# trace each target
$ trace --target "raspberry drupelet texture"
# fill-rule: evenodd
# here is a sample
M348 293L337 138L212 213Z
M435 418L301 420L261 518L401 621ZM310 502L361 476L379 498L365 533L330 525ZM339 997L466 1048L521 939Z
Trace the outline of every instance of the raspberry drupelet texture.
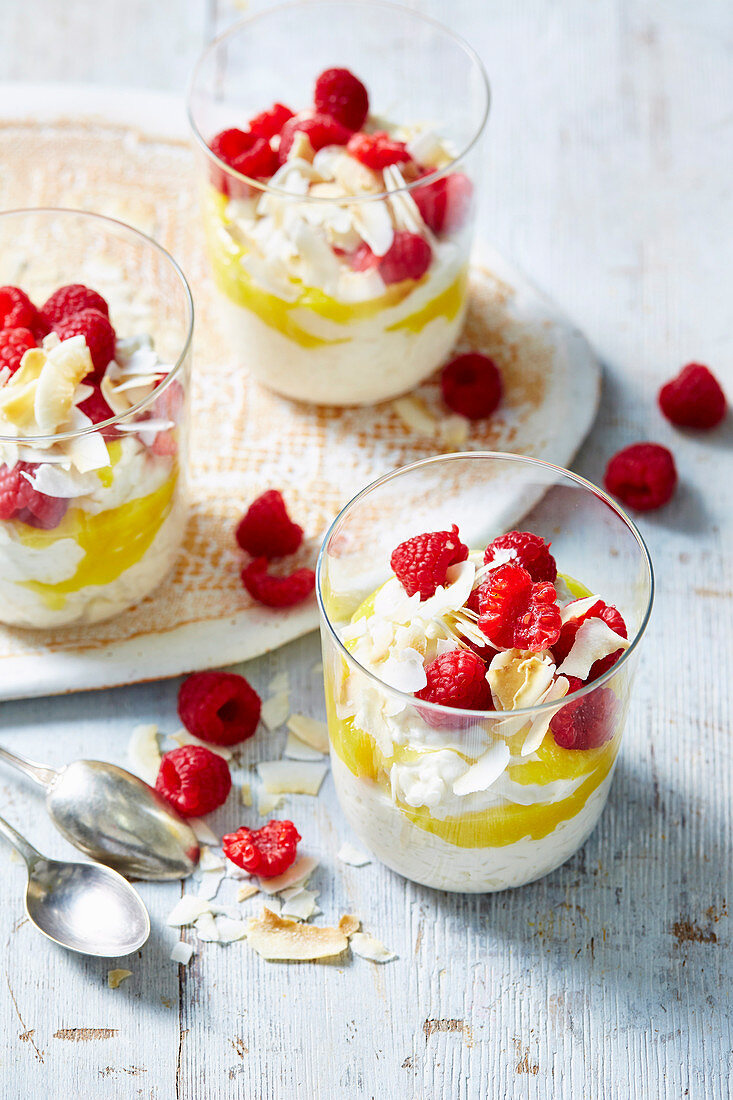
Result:
M313 570L303 567L286 576L279 576L268 573L268 563L267 558L261 557L252 561L242 570L241 577L244 587L257 602L272 608L288 608L301 603L311 595L315 586L315 574Z
M356 133L348 141L347 150L352 156L365 166L373 170L381 170L391 165L407 163L412 159L404 142L394 140L385 132L380 131L373 133Z
M486 667L483 661L475 652L457 649L438 656L426 667L427 685L415 693L417 698L448 707L476 710L491 709L492 705L490 689L486 679Z
M501 374L493 360L489 357L480 353L466 353L455 358L444 367L441 374L441 388L444 401L451 410L471 420L477 420L490 416L500 404L503 390Z
M434 595L438 587L445 585L448 567L468 559L468 548L460 540L458 527L454 524L450 531L444 530L416 535L397 546L390 558L391 567L409 597L419 592L421 602Z
M569 702L554 715L549 725L556 744L565 749L591 749L600 747L613 737L615 720L618 710L618 701L614 692L604 687L599 687L588 695Z
M21 288L10 286L2 286L0 290L0 328L23 328L33 331L37 320L37 310L25 292Z
M52 294L41 308L41 312L49 325L53 326L66 319L86 309L94 309L109 317L109 308L105 299L95 291L81 284L69 284L59 288Z
M255 732L260 718L261 698L242 675L220 672L201 672L189 676L181 686L178 698L178 714L186 729L201 740L218 745L230 745L237 744L251 737Z
M297 852L297 844L302 838L292 822L272 820L255 831L243 826L235 832L223 836L222 841L223 851L229 860L250 873L263 877L273 877L281 874L289 868L295 860Z
M275 103L271 108L262 112L249 121L248 128L249 132L257 136L268 140L279 134L287 121L295 115L291 109L280 103Z
M427 183L419 185L410 192L426 225L437 235L458 231L465 223L470 215L473 198L473 184L465 174L458 172L454 172Z
M328 115L317 113L311 116L295 116L287 121L282 128L278 153L278 157L281 164L285 162L297 132L302 132L307 136L312 148L316 151L328 145L347 145L352 131Z
M318 112L329 116L352 131L360 130L368 114L369 106L368 92L364 84L346 68L333 68L322 72L316 81L314 95L314 106Z
M663 386L659 391L658 400L661 411L675 425L696 429L707 430L714 428L724 419L727 409L726 397L719 383L707 366L696 363L690 363L682 369L678 375Z
M69 501L65 498L48 496L34 489L29 478L37 468L37 464L18 462L14 467L0 466L0 520L15 520L43 530L51 530L60 523L68 508Z
M513 563L506 563L493 570L478 587L479 627L486 635L492 645L504 649L515 648L537 652L553 645L560 635L561 617L556 601L555 587L549 582L534 583L527 570Z
M521 566L529 573L534 582L546 582L554 583L557 577L557 564L550 551L550 544L534 533L514 530L497 537L488 546L484 555L484 564L490 564L499 554L505 557L508 552L512 561Z
M220 756L203 746L185 745L163 755L155 787L156 791L184 817L198 817L213 811L225 802L231 788L231 779L228 763Z
M304 529L291 520L281 493L277 490L268 490L252 502L236 529L236 540L240 547L254 557L277 558L294 553L302 543Z
M570 652L581 624L591 618L600 618L616 633L624 638L628 637L626 624L619 611L612 605L608 605L600 599L581 616L564 624L557 642L552 647L553 657L558 668ZM586 682L591 682L597 679L612 667L624 651L620 649L593 663Z
M604 487L624 504L638 511L648 511L656 509L667 503L673 495L677 484L677 473L672 453L666 448L656 443L640 442L629 446L615 454L608 463L604 478Z
M387 252L378 262L378 270L386 285L400 282L406 279L418 280L427 272L432 259L432 249L424 238L408 231L395 232L392 244Z
M7 367L12 375L20 366L24 353L37 345L33 334L29 329L21 328L6 328L0 330L0 370Z
M114 356L116 340L115 332L108 318L100 310L88 308L58 322L54 327L60 339L65 340L77 335L84 336L94 367L94 377L101 377Z
M92 394L79 404L78 408L96 424L111 418L115 415L113 411L102 394L98 385L94 385ZM105 434L119 434L114 427L110 427L109 429L105 430Z

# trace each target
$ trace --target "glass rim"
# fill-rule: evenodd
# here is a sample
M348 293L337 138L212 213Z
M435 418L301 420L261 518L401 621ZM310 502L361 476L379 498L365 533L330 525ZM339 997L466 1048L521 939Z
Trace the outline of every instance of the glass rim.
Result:
M472 719L474 723L489 720L495 721L524 716L530 720L549 710L559 710L566 702L580 700L602 686L617 673L637 647L648 626L655 595L655 583L653 567L647 546L636 525L626 512L603 490L587 479L561 466L533 457L508 452L486 451L470 451L434 455L391 471L368 484L342 508L327 530L320 549L316 566L316 596L320 615L343 658L384 691L406 703L445 717L453 716L457 720ZM322 585L327 545L337 526L351 509L374 490L404 474L431 465L453 460L454 459L497 459L537 467L561 474L608 505L634 537L646 568L649 593L642 621L629 646L611 668L596 680L557 700L505 711L454 708L418 699L413 695L388 685L375 674L363 666L346 647L337 632L325 608L322 592Z
M94 212L65 207L31 207L0 211L0 225L7 218L22 215L69 215L104 223L117 229L121 229L151 246L169 263L183 290L188 313L184 342L175 362L166 376L149 395L123 413L116 414L105 420L78 429L46 435L22 436L8 436L0 434L0 444L15 444L28 446L70 441L116 425L150 406L180 373L191 347L194 321L194 306L190 287L180 266L170 253L152 237L120 220Z
M189 125L195 140L209 161L232 179L246 184L263 195L271 195L304 203L351 204L379 201L394 195L408 193L418 186L426 186L450 173L471 151L479 141L485 129L491 107L491 87L485 67L477 52L466 40L432 17L388 0L288 0L238 20L210 41L199 56L192 71L186 95L186 109ZM443 34L462 50L480 76L485 99L479 123L470 139L447 165L401 187L376 193L364 192L338 199L321 196L300 196L239 172L213 153L204 138L194 118L193 99L199 72L205 62L221 43L252 24L291 9L305 9L318 5L344 8L349 7L380 8L405 14Z

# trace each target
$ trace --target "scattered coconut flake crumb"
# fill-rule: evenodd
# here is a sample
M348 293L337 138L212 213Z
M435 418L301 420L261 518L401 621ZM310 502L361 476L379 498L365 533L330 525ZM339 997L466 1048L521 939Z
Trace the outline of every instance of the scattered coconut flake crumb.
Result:
M348 946L347 934L342 928L322 927L287 918L282 918L265 909L260 918L250 918L247 927L247 940L256 952L268 960L302 961L333 957L342 954Z
M348 842L344 842L339 850L337 858L343 862L358 867L366 865L371 862L371 857L358 849Z
M187 819L187 824L189 825L200 844L203 844L215 846L219 844L219 839L204 819L192 817Z
M371 935L360 932L354 932L350 938L350 945L352 950L356 955L377 963L384 963L397 957L395 953L386 948L384 944Z
M180 927L193 924L201 915L210 911L209 900L189 894L184 894L179 900L168 915L166 922L169 926Z
M206 871L202 873L200 880L198 892L198 896L205 900L213 900L216 896L224 876L223 868L222 870L216 870Z
M442 443L451 449L459 449L467 442L470 433L469 422L465 417L455 414L443 418L439 423L439 434Z
M154 724L142 724L134 727L127 748L128 760L132 771L149 784L154 786L159 770L162 757L158 743L158 727Z
M216 920L211 912L208 911L201 914L194 923L194 926L199 939L208 942L219 942L219 931L217 927Z
M289 692L290 686L288 669L283 669L274 676L268 685L268 689L271 693L276 694L282 692Z
M329 750L328 732L326 723L304 715L294 713L287 719L287 729L302 741L313 748L324 754L328 754Z
M406 428L422 436L434 437L437 426L437 422L420 399L413 396L405 396L391 402L393 410L402 421Z
M290 887L304 884L318 865L318 861L311 857L302 855L284 872L280 875L267 878L262 877L258 879L260 889L270 896Z
M223 943L229 943L246 938L247 930L246 924L243 920L231 918L227 916L216 916L215 921L216 929L218 933L218 942Z
M323 672L323 665L322 660L313 665L310 671L312 675L321 675Z
M125 969L113 969L108 971L107 977L108 987L111 989L115 989L119 987L121 983L127 979L132 975L132 971Z
M206 748L210 751L228 761L232 758L232 752L231 748L202 741L184 729L180 729L170 737L180 746L189 745L194 745Z
M250 882L251 883L246 883L239 887L237 894L237 902L243 902L259 892L258 886Z
M353 915L347 914L341 917L338 927L347 937L352 936L360 928L360 920Z
M317 892L299 888L291 891L285 891L289 896L284 899L281 910L282 915L300 920L308 920L316 911L316 902Z
M280 808L285 801L281 795L274 795L262 790L258 795L258 812L260 816L268 816Z
M309 763L298 761L281 760L279 761L264 761L257 764L257 769L266 792L272 794L298 793L316 796L328 769L328 765L324 763Z
M244 806L251 807L252 805L252 795L251 784L248 782L243 782L240 788L240 795L241 801Z
M229 859L224 859L225 873L227 877L243 881L251 881L251 874L239 866Z
M284 755L292 759L304 761L323 761L323 753L300 740L296 735L289 730L284 751Z
M189 963L195 952L193 945L183 941L179 941L174 946L171 951L170 957L171 961L185 965Z
M261 720L268 730L273 731L277 729L283 725L288 717L290 707L288 691L282 691L264 701L261 708Z
M215 853L207 846L203 846L201 850L198 868L202 871L221 870L225 866L223 857Z

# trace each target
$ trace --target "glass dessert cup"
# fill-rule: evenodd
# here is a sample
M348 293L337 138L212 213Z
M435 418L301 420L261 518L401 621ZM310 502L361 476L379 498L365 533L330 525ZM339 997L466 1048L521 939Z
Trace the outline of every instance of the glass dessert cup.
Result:
M27 352L15 374L0 379L0 619L10 626L44 628L103 621L154 592L175 563L184 533L188 398L193 310L189 286L174 260L154 241L122 223L101 216L69 210L33 209L0 213L0 286L21 287L39 308L58 287L82 282L105 298L116 334L115 352L101 376L73 374L69 392L48 386L59 356L89 352L84 336L42 335L50 326L44 321L36 349ZM22 504L14 507L7 494L22 485ZM60 399L65 410L54 419L55 400ZM52 429L39 433L38 425L48 422Z
M239 22L209 46L197 64L190 89L189 118L198 148L206 244L234 354L259 381L286 397L318 404L361 405L386 400L412 389L443 363L460 333L467 304L469 262L481 173L480 146L489 106L488 82L481 61L466 44L435 22L400 6L363 0L312 0L276 7ZM224 128L239 127L277 102L297 111L312 104L315 77L334 66L348 67L368 87L371 103L365 128L412 127L398 133L415 153L413 167L434 159L420 179L406 180L409 166L395 165L371 173L336 144L313 154L312 148L265 180L244 175L216 156L208 146ZM416 235L429 245L430 263L421 275L403 278L380 265L362 269L355 258L366 241L372 261L387 253L399 232ZM435 137L447 143L445 156L434 153Z
M591 834L606 803L623 731L639 644L651 611L653 580L648 552L635 526L606 494L570 471L518 455L473 452L427 459L387 475L363 490L338 516L324 539L317 570L326 700L333 774L342 810L358 837L383 863L409 879L431 887L458 892L488 892L519 886L544 876L568 859ZM480 551L513 524L549 540L569 600L598 594L621 611L628 629L629 646L612 667L593 682L550 703L509 710L461 710L425 701L386 682L365 666L353 655L353 642L391 573L390 556L397 545L421 532L448 530L457 523L463 544ZM605 730L595 747L565 748L556 742L550 724L557 714L569 715L578 704L603 707ZM384 640L386 659L420 642L399 631Z

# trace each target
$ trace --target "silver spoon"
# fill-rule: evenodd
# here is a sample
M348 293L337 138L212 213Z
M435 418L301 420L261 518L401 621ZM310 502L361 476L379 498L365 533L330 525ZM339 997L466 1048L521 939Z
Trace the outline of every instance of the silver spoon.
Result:
M25 909L32 923L48 938L64 947L84 954L106 957L117 957L127 955L137 950L147 941L150 931L150 921L145 905L135 889L117 872L100 864L65 862L47 859L1 817L0 832L24 859L28 869L28 881L25 897Z
M0 745L0 757L39 783L47 792L46 807L56 827L72 844L92 859L113 867L122 874L141 879L164 880L186 877L194 870L200 855L198 842L190 826L147 784L129 772L112 764L93 760L78 760L57 771L12 752Z

